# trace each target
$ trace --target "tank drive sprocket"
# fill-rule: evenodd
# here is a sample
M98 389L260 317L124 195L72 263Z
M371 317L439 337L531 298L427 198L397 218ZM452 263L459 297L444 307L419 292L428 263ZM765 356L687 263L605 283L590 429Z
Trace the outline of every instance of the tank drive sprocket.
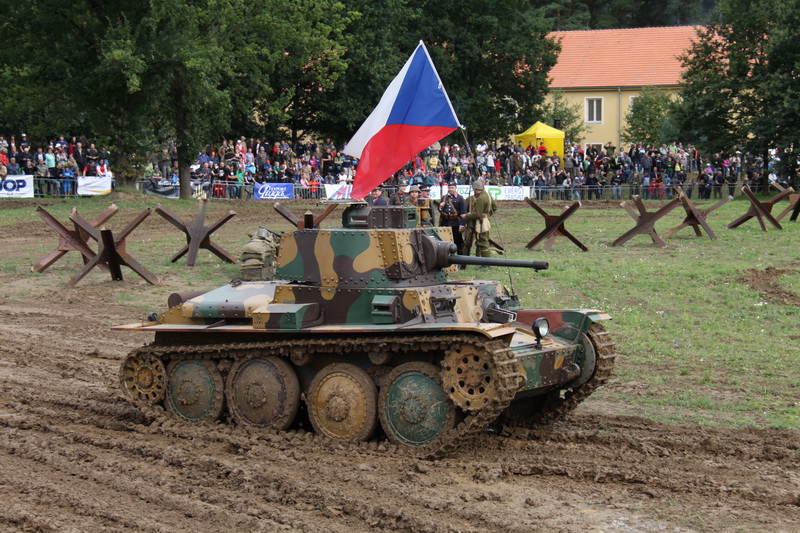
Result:
M166 369L162 361L158 356L140 351L136 351L127 356L120 368L120 380L121 388L129 399L149 405L153 405L163 399L166 387L167 377Z
M471 412L481 409L497 398L497 389L498 370L491 353L476 346L464 344L453 348L446 354L442 363L443 371L443 386L454 403L464 411Z

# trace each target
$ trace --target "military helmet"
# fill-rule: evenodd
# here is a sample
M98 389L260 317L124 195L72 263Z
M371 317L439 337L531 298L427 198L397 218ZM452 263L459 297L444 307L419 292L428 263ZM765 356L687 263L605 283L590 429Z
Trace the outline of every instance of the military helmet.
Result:
M477 180L472 183L472 188L475 190L485 190L485 188L483 182L479 180Z
M409 186L408 193L417 192L418 192L419 194L420 190L419 186L415 185Z

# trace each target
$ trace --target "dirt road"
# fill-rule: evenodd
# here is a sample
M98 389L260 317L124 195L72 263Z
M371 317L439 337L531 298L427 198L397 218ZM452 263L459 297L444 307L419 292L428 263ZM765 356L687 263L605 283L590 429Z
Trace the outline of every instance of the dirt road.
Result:
M17 531L387 531L516 531L520 532L739 531L796 532L800 523L800 447L797 432L733 430L663 425L619 414L593 398L565 421L536 429L505 429L483 435L451 457L430 462L397 455L386 442L376 441L357 446L339 446L297 429L283 434L257 434L227 425L195 426L150 418L125 402L117 384L118 365L130 349L150 341L149 336L109 331L109 326L136 320L132 308L112 303L118 287L111 283L86 284L61 293L54 304L38 296L26 299L30 275L5 276L0 300L0 530ZM26 254L26 235L3 237L2 253Z

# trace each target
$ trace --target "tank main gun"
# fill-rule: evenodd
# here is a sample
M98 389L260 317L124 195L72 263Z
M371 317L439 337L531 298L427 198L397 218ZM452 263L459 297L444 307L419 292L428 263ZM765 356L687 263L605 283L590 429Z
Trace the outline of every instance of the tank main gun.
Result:
M542 261L533 261L497 258L476 257L456 254L457 249L455 244L449 241L438 240L430 235L421 234L418 247L422 256L427 259L433 257L432 261L428 260L428 269L432 270L457 265L496 266L518 268L529 268L537 271L549 269L549 263Z
M518 268L529 268L536 271L545 270L549 268L548 262L540 261L533 261L497 258L477 257L453 254L448 257L449 264L487 266L494 266Z

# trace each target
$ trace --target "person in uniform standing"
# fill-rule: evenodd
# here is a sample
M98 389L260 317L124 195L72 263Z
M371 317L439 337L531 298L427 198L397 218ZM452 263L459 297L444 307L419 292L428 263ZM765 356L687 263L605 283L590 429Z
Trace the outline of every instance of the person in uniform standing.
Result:
M471 245L471 241L474 239L476 249L475 255L479 257L490 257L490 245L489 241L490 235L490 227L489 218L496 210L496 204L488 193L486 193L482 182L479 180L472 183L473 191L473 196L470 197L467 204L468 212L463 216L466 221L469 234L468 235L467 244ZM466 248L467 253L470 248Z
M452 229L454 242L457 247L457 252L460 256L463 252L464 244L463 233L466 229L464 215L466 215L466 201L464 197L458 194L456 184L452 183L448 185L448 192L442 200L439 206L440 216L439 225L443 227L451 227Z
M430 198L430 188L426 185L420 186L420 194L417 200L417 204L420 218L420 225L429 227L434 225L432 198Z
M408 189L408 194L403 197L401 205L408 206L417 206L417 201L420 195L420 190L419 186L415 185L411 185Z

